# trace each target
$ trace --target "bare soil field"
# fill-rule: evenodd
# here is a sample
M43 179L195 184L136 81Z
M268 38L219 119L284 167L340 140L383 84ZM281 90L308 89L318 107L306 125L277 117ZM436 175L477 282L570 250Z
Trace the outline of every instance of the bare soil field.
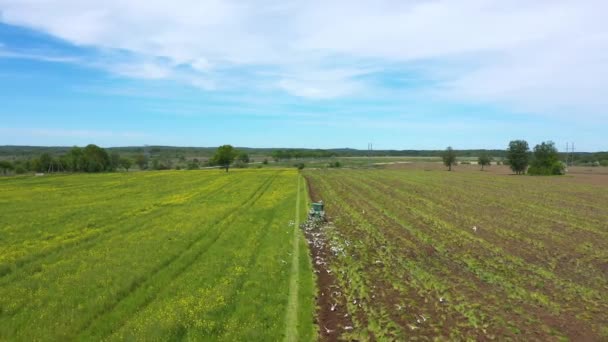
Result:
M492 166L482 173L477 165L458 165L453 172L448 172L438 163L393 164L381 170L310 170L305 173L313 200L325 199L330 224L306 234L311 246L319 283L318 314L321 337L327 340L427 340L437 338L451 340L475 339L480 340L554 340L599 341L608 339L608 178L603 168L571 168L569 175L558 177L511 176L505 166Z

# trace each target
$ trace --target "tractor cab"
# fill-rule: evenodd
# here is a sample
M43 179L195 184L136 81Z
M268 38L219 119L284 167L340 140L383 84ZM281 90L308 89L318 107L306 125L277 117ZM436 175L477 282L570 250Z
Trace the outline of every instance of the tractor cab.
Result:
M324 204L322 200L318 202L313 202L309 211L309 218L313 219L314 218L324 220L325 218Z

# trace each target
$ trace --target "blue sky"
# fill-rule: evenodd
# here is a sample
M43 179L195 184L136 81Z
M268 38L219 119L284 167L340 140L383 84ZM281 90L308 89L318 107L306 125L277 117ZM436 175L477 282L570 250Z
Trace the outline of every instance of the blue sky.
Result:
M366 148L369 141L379 149L504 148L509 140L523 138L533 144L552 139L560 149L573 140L578 150L608 150L605 133L608 122L608 27L602 15L608 8L604 1L535 1L463 1L432 0L362 2L270 1L148 1L0 0L0 145L84 145L92 142L104 146L144 145L215 146L226 143L254 147Z

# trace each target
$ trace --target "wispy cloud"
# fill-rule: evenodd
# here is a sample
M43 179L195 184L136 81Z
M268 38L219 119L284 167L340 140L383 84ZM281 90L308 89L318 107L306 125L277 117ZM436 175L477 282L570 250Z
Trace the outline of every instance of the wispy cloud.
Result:
M420 68L418 76L426 89L420 96L433 96L461 101L498 104L525 111L547 112L566 111L591 116L603 115L608 100L604 94L608 86L608 26L605 22L608 3L602 0L576 1L539 1L435 0L362 2L356 1L255 1L185 0L170 2L157 0L133 1L110 0L99 2L64 0L47 1L27 0L0 0L4 22L38 29L76 45L98 49L100 62L94 64L120 76L156 80L172 80L207 90L247 87L279 89L299 97L317 99L357 96L382 91L383 82L372 82L360 76L380 73L390 67L408 70L413 66ZM240 78L233 76L244 68L259 68L271 71L271 75ZM414 83L402 91L410 96L418 90ZM111 51L120 51L130 54L128 58L115 57Z
M6 58L25 59L41 61L47 62L68 63L80 63L81 59L76 57L66 56L55 56L48 54L40 54L24 52L11 51L3 48L3 44L0 44L0 58Z

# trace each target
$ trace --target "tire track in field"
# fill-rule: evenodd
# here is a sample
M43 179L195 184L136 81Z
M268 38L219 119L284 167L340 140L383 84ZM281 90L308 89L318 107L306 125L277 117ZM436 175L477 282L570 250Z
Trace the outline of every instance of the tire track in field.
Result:
M119 293L115 301L107 305L99 312L86 321L79 333L80 338L102 338L119 329L126 322L124 315L132 314L146 307L156 296L159 291L179 276L210 249L231 226L226 229L220 230L207 243L195 250L196 245L209 233L205 232L198 236L182 251L166 260L149 273L137 279L128 287ZM235 209L231 211L225 216L214 221L211 225L228 225L237 218L241 211L253 206L263 195L278 176L279 171L269 177L248 199ZM124 314L119 313L112 315L121 304L126 302L130 296L141 289L153 288L151 292ZM173 271L171 267L181 259L185 259L183 265L178 265ZM112 325L104 324L107 319L122 323ZM95 335L96 324L101 333ZM163 277L164 272L168 273ZM163 282L163 278L168 280ZM146 283L150 285L145 287ZM103 331L108 329L112 331Z
M268 234L274 220L276 216L276 212L273 210L272 216L260 234L254 239L257 243L253 251L249 256L248 262L246 263L247 271L237 277L233 288L230 292L230 294L225 296L226 302L229 303L226 310L228 312L234 312L235 307L242 304L232 300L242 289L246 279L251 275L250 272L255 263L258 259L264 242L267 242L266 237ZM222 335L216 336L216 338L221 339L224 335L222 330ZM183 340L185 336L179 336L179 339Z
M15 268L0 269L0 287L10 284L10 281L25 270L25 268L42 259L61 253L69 252L75 249L77 250L89 248L101 242L118 235L127 234L137 229L138 225L127 226L129 225L114 224L106 227L93 234L65 243L28 257L13 261ZM226 183L215 184L211 182L210 187L218 187L208 194L204 194L207 198L225 190L222 186ZM165 208L162 206L155 206L152 211L145 213L149 215L158 215L160 211ZM118 223L131 219L133 217L122 215L117 218L115 222ZM116 228L113 226L124 227L122 228Z
M284 341L298 341L297 317L298 311L298 296L299 274L299 233L300 201L300 190L301 176L299 173L298 175L296 203L293 238L292 263L289 287L289 295L286 316L286 328Z
M59 249L50 254L34 260L26 265L29 266L36 260L43 259L51 255L62 253L66 251L74 250L78 251L84 249L89 248L108 239L121 234L127 234L136 230L139 225L134 225L130 228L126 229L114 229L110 228L105 230L111 232L110 234L94 235L86 239L86 243L78 243L84 240L79 240L72 245L72 243L68 249ZM0 277L0 287L12 285L10 281L18 276L21 272L15 272L4 278ZM8 313L4 313L5 318L14 316L24 309L28 307L29 303L24 303ZM221 182L218 186L211 194L216 194L222 191L222 185L226 184ZM219 223L222 219L217 219L213 224ZM157 215L160 214L160 210L155 210ZM233 182L233 184L241 184L237 182ZM20 269L20 271L27 271L24 269ZM259 188L254 191L254 193L259 190ZM209 193L205 196L209 197ZM158 207L158 209L162 209L162 207ZM36 265L30 266L35 267Z

